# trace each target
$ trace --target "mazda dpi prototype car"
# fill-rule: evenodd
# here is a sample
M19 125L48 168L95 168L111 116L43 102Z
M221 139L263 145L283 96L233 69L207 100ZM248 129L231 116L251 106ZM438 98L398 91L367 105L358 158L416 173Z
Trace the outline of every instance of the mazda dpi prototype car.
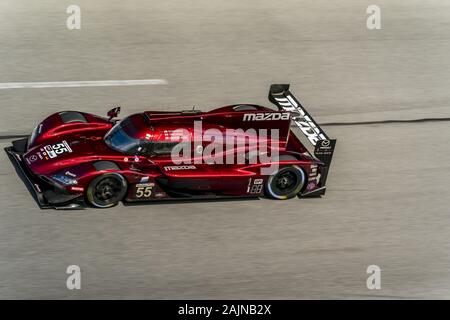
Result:
M115 119L120 110L120 106L108 111L108 118L76 111L66 111L53 114L38 124L29 137L14 141L12 146L5 148L18 173L26 184L41 208L56 208L69 209L82 208L87 205L100 208L112 207L119 202L151 201L190 199L209 199L243 197L268 197L276 199L287 199L295 197L320 196L325 193L325 184L336 140L330 139L289 91L289 85L271 85L268 99L276 106L277 110L253 104L242 104L226 106L207 112L193 110L176 112L170 111L148 111L131 115L120 121ZM309 151L294 133L294 129L305 136L304 140L314 147L313 152ZM231 131L233 140L228 137Z

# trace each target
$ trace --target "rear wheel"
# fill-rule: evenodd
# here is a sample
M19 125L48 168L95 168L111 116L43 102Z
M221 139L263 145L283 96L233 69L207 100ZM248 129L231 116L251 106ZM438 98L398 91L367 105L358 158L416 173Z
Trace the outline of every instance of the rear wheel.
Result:
M265 190L267 195L272 198L282 200L289 199L295 197L302 189L305 184L306 180L306 176L303 170L299 167L294 165L282 168L277 172L271 176L269 178L266 183Z
M127 187L127 183L124 177L117 173L107 173L96 178L90 183L86 193L86 196L89 203L91 205L98 208L107 208L112 207L118 204L124 197L126 193Z

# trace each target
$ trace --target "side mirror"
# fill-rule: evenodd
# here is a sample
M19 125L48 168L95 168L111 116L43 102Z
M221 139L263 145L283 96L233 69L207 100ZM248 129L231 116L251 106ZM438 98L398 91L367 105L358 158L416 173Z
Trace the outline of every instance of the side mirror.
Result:
M112 109L107 112L107 116L109 117L109 121L110 120L118 116L119 112L120 114L121 107L119 106L120 107L116 107Z

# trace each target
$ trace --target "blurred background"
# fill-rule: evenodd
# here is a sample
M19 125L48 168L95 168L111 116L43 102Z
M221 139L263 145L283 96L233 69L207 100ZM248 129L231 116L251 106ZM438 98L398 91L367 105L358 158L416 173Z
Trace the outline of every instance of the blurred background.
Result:
M325 198L319 199L269 200L121 206L106 210L62 211L40 211L3 152L0 163L0 298L59 299L121 298L126 299L213 299L450 298L449 132L448 122L374 124L353 126L323 126L329 135L338 139ZM0 83L148 79L165 79L166 85L24 89L0 89L0 143L3 148L11 143L7 136L29 134L35 125L49 114L66 109L103 114L114 105L122 105L122 116L145 110L211 109L233 103L256 103L269 106L267 96L270 83L290 83L292 91L319 123L326 123L450 117L450 2L443 0L343 0L227 1L63 0L1 0L0 5ZM70 265L81 266L81 290L66 289L66 268ZM381 30L369 30L366 25L368 5L378 5L381 10ZM367 290L368 265L381 266L381 290ZM66 26L70 4L81 8L81 30L69 30Z

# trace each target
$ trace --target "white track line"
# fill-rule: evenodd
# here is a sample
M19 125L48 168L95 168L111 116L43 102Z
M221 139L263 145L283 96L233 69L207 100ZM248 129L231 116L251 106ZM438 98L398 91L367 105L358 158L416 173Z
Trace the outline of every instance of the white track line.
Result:
M109 86L125 86L148 85L166 85L168 84L167 80L163 79L143 79L139 80L111 80L89 81L73 81L51 82L20 82L0 83L0 89L12 89L35 88L54 88L77 87L86 87Z

